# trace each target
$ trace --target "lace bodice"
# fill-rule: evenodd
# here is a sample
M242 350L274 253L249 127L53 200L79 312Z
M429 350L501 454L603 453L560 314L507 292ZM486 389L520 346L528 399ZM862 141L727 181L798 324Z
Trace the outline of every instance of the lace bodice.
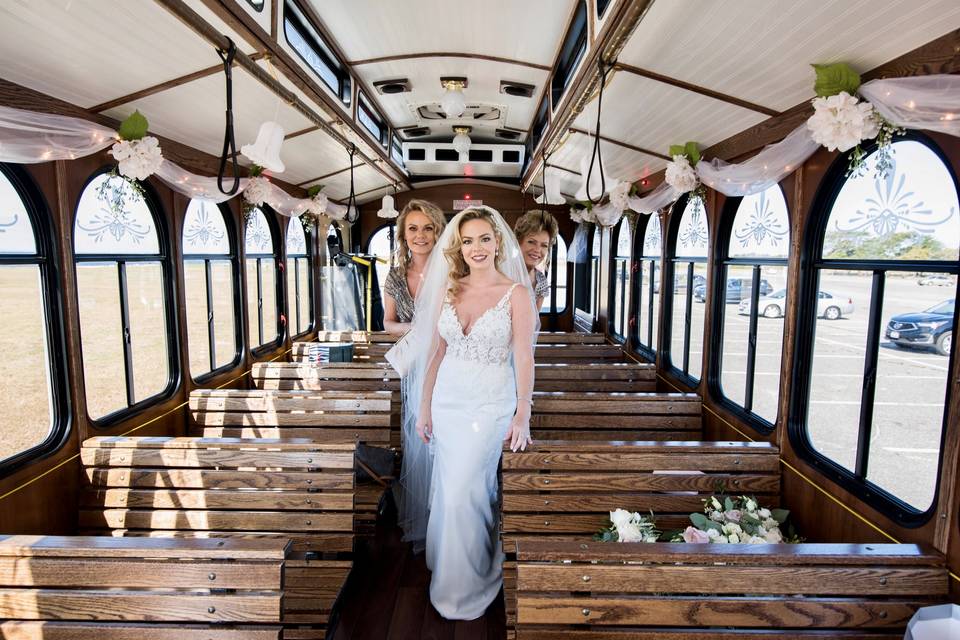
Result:
M509 360L512 337L512 321L510 297L517 284L514 283L496 305L488 309L476 319L468 336L464 334L463 328L450 299L445 299L438 323L438 331L447 343L446 354L459 359L486 364L504 364Z

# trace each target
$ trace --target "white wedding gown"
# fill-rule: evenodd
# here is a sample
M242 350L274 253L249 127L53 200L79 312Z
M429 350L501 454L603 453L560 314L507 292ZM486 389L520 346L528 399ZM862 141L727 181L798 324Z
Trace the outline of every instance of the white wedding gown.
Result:
M469 335L465 335L452 304L445 302L438 321L439 332L448 345L439 369L432 397L432 414L434 461L431 484L430 514L426 534L426 562L432 572L430 599L437 611L447 619L470 620L482 616L501 588L503 556L498 534L498 468L503 442L516 409L516 385L511 356L512 328L510 297L515 283L496 305L476 319Z

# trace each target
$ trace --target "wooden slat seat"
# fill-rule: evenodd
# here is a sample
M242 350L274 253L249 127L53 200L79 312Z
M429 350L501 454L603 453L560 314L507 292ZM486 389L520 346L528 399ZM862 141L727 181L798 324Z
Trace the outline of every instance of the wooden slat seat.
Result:
M95 537L7 536L0 538L0 620L0 637L33 640L63 638L166 638L262 640L279 639L283 612L284 567L289 555L289 539L201 540Z
M624 360L624 355L621 346L613 344L586 344L574 343L570 344L556 343L538 344L535 350L535 362L540 363L613 362Z
M355 533L355 443L321 444L308 439L121 437L99 437L85 440L80 451L87 481L81 499L79 526L83 532L162 538L213 539L278 538L291 540L293 553L286 566L295 567L310 575L317 593L284 598L284 625L325 625L335 599L350 570Z
M656 392L656 369L653 364L615 363L556 364L537 364L535 368L535 391L577 391L588 390L598 392Z
M607 543L524 540L517 543L516 592L516 639L541 640L560 638L638 638L684 640L748 638L755 639L844 638L870 640L902 638L906 624L917 608L942 601L948 593L948 574L942 554L911 544L832 544L754 545Z
M601 441L624 440L700 440L702 431L702 404L698 394L672 393L570 392L535 392L531 428L535 439L550 440L590 440ZM586 388L591 383L583 383Z
M395 335L384 331L367 332L363 331L319 331L315 341L320 342L387 343L392 344L399 338ZM566 344L606 344L606 337L601 333L567 332L542 332L538 333L537 344L561 343Z

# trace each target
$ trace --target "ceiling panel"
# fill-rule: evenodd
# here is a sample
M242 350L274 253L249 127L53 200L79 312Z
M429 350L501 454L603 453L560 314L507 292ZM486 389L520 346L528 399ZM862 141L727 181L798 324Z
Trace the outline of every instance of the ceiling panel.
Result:
M620 62L647 69L780 111L813 97L814 76L809 63L847 62L863 73L960 27L960 4L954 0L846 0L842 2L746 0L734 2L704 2L696 0L655 1L619 57Z
M480 135L471 137L492 137L495 129L501 127L525 130L531 122L547 77L547 72L520 66L475 59L451 58L430 58L385 62L357 67L357 72L371 86L377 81L404 78L409 79L412 90L406 93L382 95L376 93L371 97L380 105L384 116L398 128L413 126L431 126L434 134L445 133L454 136L451 127L455 124L471 125ZM503 112L499 121L475 121L447 119L441 121L420 119L416 109L425 104L438 103L444 94L439 78L447 76L467 76L469 84L463 93L468 104L496 105ZM533 98L514 97L499 92L501 79L536 86Z
M223 145L225 104L224 83L222 76L210 76L133 102L106 112L111 117L122 119L137 109L148 118L152 132L168 137L208 153L219 156ZM311 121L288 105L242 69L234 69L233 76L235 138L238 150L244 145L255 141L261 123L267 120L275 120L288 132L300 130L312 125ZM281 179L287 180L282 173Z
M220 63L215 50L175 17L153 1L123 2L104 2L100 0L72 0L68 2L38 2L34 0L6 0L0 4L0 57L3 61L3 78L85 108L93 106ZM247 53L253 50L229 31Z
M366 165L354 169L354 177L355 193L360 193L380 187L387 188L391 185L379 172ZM325 186L325 192L333 199L343 201L349 196L350 188L350 172L345 172L322 181ZM358 201L362 203L382 197L385 192L372 192L357 197Z
M659 153L667 153L670 144L681 144L689 140L696 141L704 148L742 131L766 119L765 115L670 85L620 71L614 77L605 89L601 125L601 135ZM597 102L595 98L576 119L575 126L581 129L591 131L595 130Z
M402 2L377 0L309 0L350 61L354 60L423 52L458 52L497 56L551 66L576 0L487 0L483 2L451 2L447 0L406 0Z

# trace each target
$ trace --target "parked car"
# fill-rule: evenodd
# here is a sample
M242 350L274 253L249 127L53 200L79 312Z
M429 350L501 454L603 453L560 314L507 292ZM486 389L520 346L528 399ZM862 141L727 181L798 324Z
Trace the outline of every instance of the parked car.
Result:
M685 278L682 280L680 274L675 274L674 279L674 293L682 293L686 291L686 285ZM699 287L704 287L706 282L706 278L696 273L693 277L694 292ZM654 292L659 293L660 284L659 275L659 271L655 272L654 287Z
M951 277L944 275L929 275L918 279L917 284L921 286L953 286L956 284Z
M934 348L940 355L949 356L951 350L954 319L955 299L950 299L923 311L896 315L889 320L885 332L886 339L896 346L905 347L911 347Z
M823 291L818 291L818 297L817 316L830 320L836 320L854 312L854 305L851 298L839 296ZM786 289L781 289L758 299L759 314L767 318L782 318L786 305L785 301L786 295ZM749 315L751 311L750 299L748 298L740 302L738 313L742 315Z
M739 302L743 299L749 299L752 288L752 280L740 278L727 279L725 301L727 304ZM706 302L706 289L705 284L694 287L694 298L699 302ZM761 296L765 296L773 291L772 285L765 279L761 279L759 287Z

